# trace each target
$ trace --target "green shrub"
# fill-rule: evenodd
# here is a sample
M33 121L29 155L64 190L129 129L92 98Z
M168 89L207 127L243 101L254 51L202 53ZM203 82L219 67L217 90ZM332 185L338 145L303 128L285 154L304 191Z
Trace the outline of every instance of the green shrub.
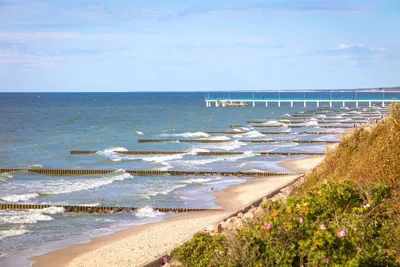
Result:
M284 203L268 201L264 204L265 214L261 219L257 217L250 223L245 224L239 231L225 235L210 236L203 234L197 234L186 244L175 250L173 255L187 266L352 266L400 266L400 104L393 104L391 111L391 116L375 126L359 129L342 139L337 149L328 153L323 163L307 176L304 183L297 192Z
M220 266L218 259L223 256L225 249L223 243L224 237L221 235L216 235L212 236L207 234L201 233L197 233L192 237L190 241L183 245L177 248L172 251L172 256L180 261L187 266L199 267L216 266Z
M336 182L325 182L312 189L309 193L301 197L290 197L285 203L268 201L264 205L266 216L256 221L245 225L238 231L225 237L220 235L210 236L203 234L198 234L185 245L175 250L173 255L187 266L299 266L303 265L314 266L328 264L332 266L396 266L400 264L399 252L400 237L392 235L399 232L399 222L388 216L387 201L390 197L390 188L384 182L374 183L365 190L359 188L353 183L349 181Z

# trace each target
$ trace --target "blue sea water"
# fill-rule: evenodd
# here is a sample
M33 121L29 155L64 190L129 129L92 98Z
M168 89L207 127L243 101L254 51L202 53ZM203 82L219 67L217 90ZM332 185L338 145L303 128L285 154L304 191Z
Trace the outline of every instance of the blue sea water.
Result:
M271 104L267 109L263 104L245 108L205 108L204 93L170 93L0 93L0 168L21 168L114 169L115 173L99 176L54 177L27 173L0 173L0 202L11 203L31 203L69 205L131 206L144 207L137 213L126 214L90 215L65 213L59 208L31 211L0 211L0 266L24 266L29 263L17 255L30 255L46 251L50 244L65 244L77 241L78 237L88 237L127 227L161 220L174 215L155 212L150 207L171 207L216 208L211 188L221 190L232 185L245 182L247 178L219 177L186 177L170 176L134 177L123 170L208 170L231 171L288 171L276 164L291 157L274 156L262 157L254 152L261 151L323 152L325 148L321 145L295 143L299 139L317 139L334 140L336 136L312 135L261 135L259 131L276 131L277 129L252 129L245 121L286 118L292 113L318 109L311 103L306 109L300 104L290 107L284 104L279 108ZM231 139L226 143L205 144L197 143L137 143L140 138L153 139L200 139L204 138ZM185 155L163 155L145 156L119 155L112 150L187 151ZM196 156L195 151L248 151L245 155L202 157ZM266 144L250 144L237 141L238 139L290 139L294 142ZM205 131L232 131L228 125L246 125L238 135L215 134L207 135ZM93 155L70 155L70 150L95 150L101 152ZM281 128L277 130L306 131L311 129L312 124L301 128ZM347 97L352 93L344 92L337 95ZM228 95L226 93L214 93L215 97ZM246 93L231 93L232 98ZM341 128L326 130L341 132Z

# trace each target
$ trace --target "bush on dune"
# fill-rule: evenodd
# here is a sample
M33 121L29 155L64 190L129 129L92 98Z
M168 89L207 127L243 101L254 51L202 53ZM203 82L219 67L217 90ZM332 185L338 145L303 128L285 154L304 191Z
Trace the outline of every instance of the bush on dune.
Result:
M326 265L337 266L395 266L400 263L398 256L399 232L398 222L388 216L387 201L390 197L390 188L384 183L374 183L365 191L349 181L333 183L328 182L314 188L307 194L301 197L291 197L285 203L268 201L264 204L265 214L253 222L247 224L236 232L225 235L210 236L206 234L198 234L189 242L173 251L173 256L187 266L302 266L306 264L310 266Z

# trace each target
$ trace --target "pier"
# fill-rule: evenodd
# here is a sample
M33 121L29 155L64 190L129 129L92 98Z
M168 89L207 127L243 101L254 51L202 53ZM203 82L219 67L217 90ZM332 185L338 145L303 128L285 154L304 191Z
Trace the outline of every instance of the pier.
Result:
M316 90L315 92L307 91L295 91L295 93L303 95L303 97L291 97L287 96L287 93L294 93L290 91L284 92L277 92L271 91L267 92L259 92L262 93L274 93L278 96L270 97L256 97L253 91L252 97L230 97L230 93L228 97L206 97L205 100L206 107L210 107L214 105L216 107L251 106L255 107L257 103L262 103L266 108L270 104L276 104L279 108L282 103L289 103L291 108L296 103L300 103L305 107L311 103L315 103L318 108L322 104L330 105L328 107L332 107L334 103L340 103L342 107L345 107L351 103L358 107L362 104L372 107L373 104L377 104L383 107L390 103L400 102L400 99L385 96L385 92L377 92L375 97L367 96L361 96L355 92L355 97L346 97L334 96L334 94L339 92L329 92L329 97L315 97ZM318 93L326 93L328 92L322 91ZM313 95L309 93L315 93Z

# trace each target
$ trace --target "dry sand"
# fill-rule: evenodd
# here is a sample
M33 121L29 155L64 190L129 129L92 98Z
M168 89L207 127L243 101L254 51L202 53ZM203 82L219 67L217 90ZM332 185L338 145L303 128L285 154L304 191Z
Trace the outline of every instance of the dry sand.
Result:
M55 267L59 266L78 267L100 267L104 266L111 267L115 266L124 267L140 266L148 262L156 259L170 251L175 247L189 239L195 233L231 214L256 200L261 198L279 188L283 187L297 178L299 176L275 176L263 178L252 179L244 184L231 187L223 192L215 192L216 201L225 211L212 211L193 213L188 213L184 215L167 219L165 221L131 228L126 230L119 231L110 235L92 239L90 243L84 244L73 245L64 249L52 252L45 255L31 258L30 260L36 261L35 267ZM295 171L303 171L308 170L314 167L322 161L323 157L312 157L307 159L288 161L280 165Z

